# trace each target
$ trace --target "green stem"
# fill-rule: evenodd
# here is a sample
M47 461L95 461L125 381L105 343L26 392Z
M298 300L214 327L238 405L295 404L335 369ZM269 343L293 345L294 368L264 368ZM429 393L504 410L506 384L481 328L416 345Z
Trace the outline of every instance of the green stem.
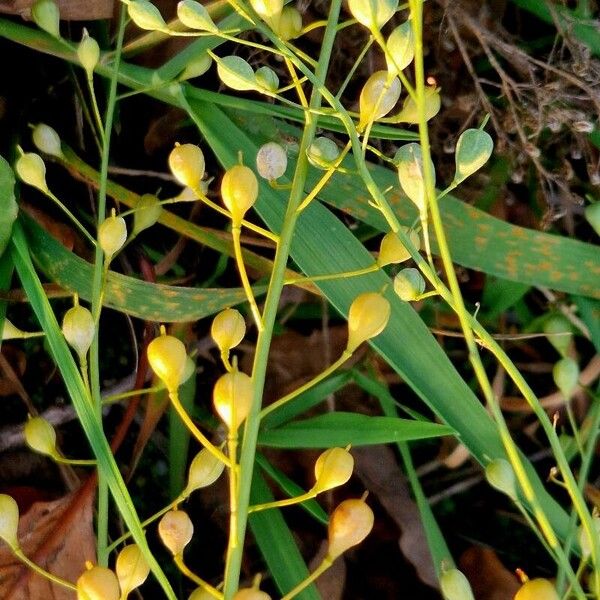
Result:
M39 575L60 586L71 590L76 591L76 586L70 582L45 570L41 567L29 559L23 552L21 548L17 547L18 548L11 548L15 556L22 562Z
M332 565L333 561L327 555L318 567L306 579L301 582L289 592L282 597L281 600L290 600L296 596L313 582L328 569Z
M145 394L150 394L155 393L161 391L165 389L164 385L159 385L139 390L133 390L123 393L106 396L103 399L103 405L107 405L132 397Z
M360 276L381 270L380 267L376 262L370 266L355 270L338 273L326 274L307 277L301 277L285 280L283 285L291 285L299 283L307 284L317 281L321 281L334 280L344 278Z
M60 200L51 190L47 189L46 188L45 193L68 217L77 228L86 238L94 246L96 245L96 241L94 237L90 234L74 215Z
M339 358L326 369L315 377L296 389L269 405L260 412L260 419L262 419L272 412L276 410L303 393L323 380L333 373L351 357L353 353L346 349Z
M276 316L283 285L292 238L298 216L297 209L302 200L308 172L307 151L315 136L317 121L310 112L305 112L305 127L300 143L297 163L285 217L277 248L263 314L264 330L260 332L257 340L252 378L254 391L252 405L246 422L240 456L240 477L238 493L238 535L239 545L235 548L228 547L225 573L224 594L226 600L231 600L238 587L247 522L250 490L260 419L261 400L265 381L269 350ZM327 72L342 0L331 0L328 24L325 31L317 68L316 76L320 82L324 81ZM321 102L321 92L314 87L309 104L311 109L318 108ZM237 1L231 0L232 6L237 7Z
M104 132L103 125L95 92L93 78L93 74L89 73L86 78L91 99L94 118L100 137L103 146L105 141Z
M71 459L63 457L56 453L51 455L52 460L58 463L75 466L93 466L97 465L97 461L93 459Z

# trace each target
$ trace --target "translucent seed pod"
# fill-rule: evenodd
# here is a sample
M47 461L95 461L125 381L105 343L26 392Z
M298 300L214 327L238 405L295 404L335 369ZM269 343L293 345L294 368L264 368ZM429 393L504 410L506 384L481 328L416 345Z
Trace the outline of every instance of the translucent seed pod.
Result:
M56 433L54 427L46 419L36 416L28 419L24 427L24 436L26 444L34 451L44 455L52 456L56 454Z
M54 0L36 0L31 8L31 15L33 20L39 28L56 38L60 38L60 12L58 6Z
M373 292L369 292L358 295L350 306L348 318L348 334L347 351L354 352L360 344L380 334L386 326L389 320L391 309L389 302L381 294Z
M584 211L584 215L589 224L590 224L596 233L596 234L600 236L600 201L586 207Z
M344 484L349 480L353 472L354 464L354 460L349 451L343 448L335 447L323 452L318 458L315 464L314 470L316 482L312 489L317 493L321 493Z
M217 73L221 81L228 87L237 91L250 91L255 90L257 86L254 72L249 63L239 56L232 55L221 58L217 60Z
M100 56L100 49L96 40L90 36L84 27L82 39L77 49L77 54L79 61L86 72L88 78L91 78L95 68L99 62Z
M234 226L239 226L246 213L254 204L258 196L258 181L253 171L248 167L241 165L236 165L226 171L223 177L221 185L221 192L223 203L232 215L232 221Z
M417 143L410 143L402 146L396 153L394 158L394 162L397 166L399 181L403 191L422 213L426 211L426 191L424 178L423 161L421 146ZM430 161L431 172L435 175L434 164Z
M241 588L233 595L233 600L271 600L271 596L267 593L257 589L253 588Z
M204 448L195 455L190 465L188 472L188 479L186 487L183 494L188 497L193 491L210 486L220 477L223 472L225 466L223 462L216 457L208 449Z
M78 600L119 600L121 597L118 579L114 572L107 568L99 566L93 566L83 573L76 582L77 596Z
M479 129L466 129L460 136L456 146L455 157L455 170L454 183L457 184L463 181L482 167L489 159L493 151L493 141L490 135L486 132Z
M250 3L255 12L264 19L269 19L278 15L282 12L284 4L284 0L250 0Z
M279 78L273 69L267 66L262 66L255 73L255 80L260 92L262 90L271 93L276 92L279 87Z
M20 179L25 183L45 193L49 192L46 180L46 168L43 160L37 153L23 153L17 160L15 164L15 169Z
M129 0L127 4L128 15L135 24L141 29L152 31L156 30L161 31L167 29L167 25L157 7L147 0Z
M396 74L408 67L414 58L414 35L412 29L411 23L407 21L394 29L387 40L387 47L389 56L386 57L388 72Z
M242 372L235 370L222 375L217 381L213 390L213 404L217 413L230 431L236 431L248 415L252 404L253 394L252 380L249 376Z
M259 175L263 178L269 181L273 181L284 175L287 167L288 160L286 151L281 145L275 142L268 142L260 147L256 159L256 165Z
M150 570L145 558L139 547L135 543L124 547L118 554L115 565L115 570L122 594L122 598L125 599L131 591L140 586L145 582L149 574Z
M381 241L379 254L377 260L377 264L381 267L391 264L398 264L410 259L411 255L398 236L393 232L388 232ZM420 237L417 232L406 227L401 227L418 251L420 248Z
M558 351L561 356L565 356L570 348L573 336L572 328L568 320L563 316L559 314L556 314L547 319L544 323L543 328L543 332L548 336L548 340L554 347Z
M177 143L170 154L168 160L169 167L173 175L180 184L193 189L198 187L204 175L205 169L205 160L202 150L196 145L187 143L181 145Z
M9 320L6 317L4 320L0 337L0 341L15 339L24 339L38 335L35 333L26 332L18 328Z
M394 107L398 101L401 93L401 84L399 79L382 70L374 73L368 78L361 91L359 103L359 109L360 117L359 128L363 127L369 122L374 121L387 115Z
M124 219L116 214L113 208L111 215L101 223L98 229L98 242L103 252L109 260L123 247L127 239L127 227Z
M441 98L440 89L434 86L430 86L425 89L425 119L428 121L437 115L441 107ZM420 117L418 107L415 101L411 96L407 96L403 104L403 108L395 118L400 122L411 124L418 124Z
M284 41L288 41L299 37L303 29L302 16L298 9L293 6L285 6L282 11L278 19L274 19L273 28L278 37Z
M64 157L61 146L61 140L57 132L53 128L48 125L43 123L39 123L32 129L32 140L34 144L39 151L57 158L62 158Z
M552 371L553 377L555 383L566 400L570 400L574 392L578 386L580 371L579 367L576 361L570 357L564 357L555 364Z
M77 300L75 305L66 312L63 318L62 327L62 332L67 342L75 351L79 357L84 357L87 353L93 341L96 329L93 317L90 311L86 308L80 305Z
M408 302L416 300L424 293L426 285L425 281L418 269L412 268L404 268L394 277L394 290L401 300Z
M517 592L514 597L514 600L559 600L560 598L553 584L548 579L538 578L526 582Z
M589 558L592 552L592 542L585 528L581 524L578 529L578 539L580 546L583 558L585 559ZM597 516L593 516L592 520L596 536L600 536L600 518Z
M496 458L488 463L485 468L485 476L488 483L497 490L506 495L513 500L517 500L517 490L516 477L513 468L507 460L500 458Z
M162 207L157 197L152 194L144 194L141 197L135 208L133 215L133 229L132 234L137 235L142 231L149 228L157 222L162 213Z
M245 321L240 312L235 309L228 308L217 314L213 320L211 327L211 336L217 345L221 353L226 353L240 344L246 332L246 326Z
M208 53L204 52L193 58L187 63L184 69L180 74L178 78L179 81L185 81L205 74L210 68L212 64L212 58Z
M362 542L372 530L374 522L374 515L371 509L363 499L350 499L344 501L337 506L330 518L328 528L328 557L333 560L350 548Z
M378 30L392 17L398 8L399 0L348 0L348 7L354 19L367 28Z
M193 0L181 0L177 6L177 16L181 23L190 29L202 31L215 32L217 28L208 11L202 4Z
M0 539L4 540L12 549L18 548L19 544L17 534L19 519L19 508L13 497L6 494L0 494Z
M444 600L475 600L469 582L465 576L459 569L452 568L443 572L440 578L440 587Z
M193 524L186 512L179 510L171 510L164 515L161 519L158 526L159 535L163 543L171 552L174 556L182 553L185 547L192 540L194 528Z
M311 144L307 152L307 158L312 165L318 168L327 169L338 159L340 152L339 148L335 142L329 138L321 136L323 137L316 137Z
M173 392L177 390L181 382L185 372L187 360L187 353L184 345L178 338L163 333L158 337L151 341L148 346L147 353L149 363L154 372L164 384L169 392Z

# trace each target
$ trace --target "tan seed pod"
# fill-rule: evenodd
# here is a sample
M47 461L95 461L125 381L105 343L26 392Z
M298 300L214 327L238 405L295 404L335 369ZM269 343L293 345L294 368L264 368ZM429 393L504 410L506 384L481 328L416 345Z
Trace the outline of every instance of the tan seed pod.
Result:
M362 542L373 528L374 520L374 515L372 511L363 499L350 499L344 501L337 506L330 518L328 529L328 556L333 560L350 548Z
M158 527L159 535L163 543L171 552L174 556L182 553L185 547L191 540L193 536L194 528L192 523L186 512L179 510L171 510L164 515L160 521Z

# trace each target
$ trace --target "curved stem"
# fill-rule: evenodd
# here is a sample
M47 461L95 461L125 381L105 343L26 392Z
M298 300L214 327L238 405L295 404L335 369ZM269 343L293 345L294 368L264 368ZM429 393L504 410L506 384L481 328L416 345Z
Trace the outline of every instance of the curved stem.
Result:
M232 228L232 235L234 251L237 267L245 294L250 306L256 326L259 332L263 330L264 327L262 317L254 296L252 289L246 270L243 258L240 239L241 231L239 225L234 224Z
M313 582L321 575L332 565L333 561L327 555L318 567L309 576L281 598L281 600L290 600L296 596Z
M45 570L41 567L32 561L25 555L21 549L17 547L18 548L12 548L14 555L22 562L39 575L61 586L71 590L76 591L76 586L70 582Z
M218 590L207 582L191 571L183 561L183 555L179 554L172 557L178 569L188 578L212 596L217 600L223 600L223 594Z

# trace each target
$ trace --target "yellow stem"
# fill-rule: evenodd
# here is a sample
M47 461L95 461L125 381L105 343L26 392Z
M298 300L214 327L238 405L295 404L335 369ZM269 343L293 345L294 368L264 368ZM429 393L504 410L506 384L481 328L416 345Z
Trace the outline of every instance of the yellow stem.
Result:
M223 600L223 594L218 590L207 582L191 571L183 561L183 555L179 554L174 556L173 560L180 571L187 577L208 593L218 600Z
M289 592L282 597L281 600L290 600L297 595L307 587L313 582L331 566L333 562L329 556L326 556L321 563L312 574L309 575L306 579L301 582Z
M62 464L70 465L75 466L95 466L97 463L97 461L93 459L70 459L63 457L57 453L49 456L56 462Z
M238 543L237 525L238 521L237 517L238 513L237 496L238 485L237 481L238 475L237 452L237 432L230 431L228 438L228 448L229 458L231 462L231 466L229 470L230 515L230 540L229 544L232 548L237 547ZM234 411L232 411L232 419L235 419Z
M364 268L351 271L307 277L300 277L287 280L284 281L284 285L292 285L298 283L302 283L304 284L319 281L334 280L336 279L360 276L378 271L380 268L378 264L374 262L374 264Z
M317 492L311 490L301 495L290 498L254 505L249 507L247 512L252 513L273 508L280 508L304 502L317 496Z
M60 577L46 571L27 557L19 547L12 548L13 553L19 560L25 564L32 570L41 576L51 581L56 584L74 591L76 591L76 586L70 582Z

